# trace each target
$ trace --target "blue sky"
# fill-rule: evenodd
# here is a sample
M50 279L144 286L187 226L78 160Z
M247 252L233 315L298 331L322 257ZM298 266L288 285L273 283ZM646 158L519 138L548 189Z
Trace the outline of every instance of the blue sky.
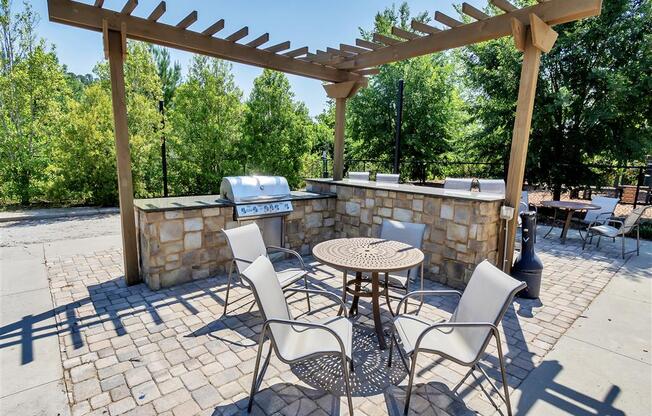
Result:
M239 42L246 42L266 32L270 33L270 45L290 39L293 48L307 46L312 51L330 46L337 47L341 43L352 44L359 34L358 27L371 28L376 12L401 1L383 0L219 0L167 0L167 12L160 20L174 25L193 10L198 10L199 19L190 29L201 31L220 18L225 18L225 29L218 34L225 37L244 26L249 26L249 36ZM39 35L55 46L61 62L75 73L90 73L95 64L103 58L101 34L50 22L47 17L47 0L31 0L40 17ZM320 81L294 76L288 76L297 99L305 102L313 116L321 112L327 100ZM452 5L462 2L449 0L408 0L413 15L427 10L432 18L436 10L457 17ZM252 86L254 78L261 73L262 69L240 64L233 64L233 71L237 84L247 97ZM133 14L139 16L147 16L160 0L140 0ZM185 72L192 55L185 52L172 50L172 58L180 62ZM126 0L105 0L105 8L120 10ZM477 7L483 7L487 2L476 0L466 0ZM15 9L21 6L22 0L13 0ZM86 4L93 0L84 0Z

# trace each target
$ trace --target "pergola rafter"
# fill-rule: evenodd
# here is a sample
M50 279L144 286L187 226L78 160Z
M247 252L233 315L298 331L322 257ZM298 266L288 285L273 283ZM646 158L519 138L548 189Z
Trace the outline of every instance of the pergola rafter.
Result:
M198 16L194 10L174 26L160 22L166 11L166 3L162 0L146 19L132 15L138 4L138 0L127 0L120 11L104 9L104 0L97 0L91 5L69 0L48 0L49 17L52 21L103 33L105 53L110 62L124 259L127 284L140 282L137 254L135 222L133 212L133 188L131 174L123 66L128 38L236 62L321 80L327 93L336 103L333 175L335 180L342 179L344 167L344 138L346 101L367 84L366 76L378 73L377 66L512 35L516 48L524 53L506 186L505 206L518 207L523 180L541 54L551 51L558 36L551 26L601 14L602 0L542 0L530 7L518 9L506 0L488 0L503 13L492 16L466 3L462 4L462 13L476 20L466 23L437 12L434 19L444 25L441 29L419 21L411 21L411 31L395 27L391 29L391 36L375 33L371 40L355 39L355 46L340 43L339 48L329 48L310 53L307 46L291 50L289 40L264 48L270 36L266 33L244 44L237 43L250 34L247 26L224 38L214 36L226 27L223 18L199 33L189 28L197 22ZM511 266L517 217L509 221L508 236L501 233L499 245L500 261L508 270Z

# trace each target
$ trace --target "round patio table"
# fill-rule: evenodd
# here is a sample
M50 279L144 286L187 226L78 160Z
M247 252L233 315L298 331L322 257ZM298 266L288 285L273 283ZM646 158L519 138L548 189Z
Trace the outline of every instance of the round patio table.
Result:
M565 243L568 231L570 228L572 219L574 212L579 211L577 212L592 210L596 210L602 208L599 206L594 204L571 201L543 201L542 206L556 209L555 210L551 227L544 237L544 238L548 236L554 227L555 221L557 217L557 210L567 211L566 217L560 238L564 244Z
M422 251L410 245L396 241L364 237L362 238L344 238L325 241L314 246L312 253L317 260L334 268L343 271L344 276L343 299L346 303L347 292L354 296L350 310L352 315L357 314L359 297L371 298L374 323L380 349L387 349L383 331L379 305L380 289L379 274L400 271L410 269L424 262L424 255ZM361 284L367 281L362 278L362 272L371 272L371 292L361 290ZM348 280L348 271L355 271L356 275L354 279ZM385 287L383 292L389 305L388 287Z

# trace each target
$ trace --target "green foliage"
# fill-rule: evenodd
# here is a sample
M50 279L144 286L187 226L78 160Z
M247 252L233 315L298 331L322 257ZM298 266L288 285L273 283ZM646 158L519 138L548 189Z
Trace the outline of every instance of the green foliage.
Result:
M405 83L403 109L401 152L403 163L401 171L404 177L416 177L421 168L411 160L433 160L451 150L451 144L459 140L463 132L464 104L460 97L454 76L454 66L449 55L437 54L382 66L378 75L372 78L368 87L362 90L350 101L347 123L348 134L351 144L347 149L346 159L379 159L384 161L385 171L392 165L395 143L396 104L399 79L403 79ZM393 6L376 16L375 31L389 35L392 26L408 27L410 22L408 5L404 2L397 13ZM437 173L438 166L432 164L430 174ZM425 15L418 15L416 19L425 20ZM363 36L369 35L362 30Z
M66 124L67 110L71 93L66 81L65 74L54 52L46 50L44 42L36 42L34 35L34 26L37 19L33 13L30 5L26 3L23 12L12 17L8 0L3 0L0 4L0 36L3 40L0 46L0 198L4 200L17 199L23 204L29 203L33 196L41 196L46 186L46 172L53 143L60 134L62 126Z
M242 145L242 152L246 155L247 165L250 171L265 174L272 174L285 176L292 187L298 186L302 179L303 161L312 144L312 134L311 122L305 105L293 101L294 95L291 91L288 79L284 74L269 70L264 70L261 76L255 79L253 88L250 96L246 103L246 109L243 127L244 139Z
M604 2L601 16L555 27L560 36L552 52L543 56L536 98L526 176L531 183L547 183L558 191L562 185L571 186L598 181L591 170L581 164L604 161L626 162L640 160L652 150L652 132L650 124L652 113L652 32L651 2L642 0L615 0ZM508 156L517 94L521 55L507 38L468 47L463 55L466 79L472 94L471 109L478 122L478 131L468 142L468 149L480 159L503 160Z
M173 101L174 94L181 81L181 65L177 62L171 63L169 51L165 48L156 46L152 46L151 49L157 68L159 77L162 84L163 92L163 99L165 108L169 107Z
M186 82L177 89L174 97L172 110L169 115L171 137L169 143L169 171L172 194L205 194L218 193L222 176L240 173L240 164L235 158L237 154L237 144L240 140L243 115L243 107L241 103L242 92L235 86L230 64L223 61L201 57L194 57Z

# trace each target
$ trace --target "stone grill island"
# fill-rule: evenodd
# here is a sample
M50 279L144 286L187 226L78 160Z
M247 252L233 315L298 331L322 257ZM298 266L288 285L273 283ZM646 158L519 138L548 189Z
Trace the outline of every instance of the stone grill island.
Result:
M499 214L504 199L502 195L487 193L462 191L405 184L395 184L367 181L316 179L308 179L307 190L311 192L337 195L334 233L339 237L376 237L380 235L380 229L383 219L392 219L405 222L422 223L426 225L422 250L425 255L425 277L454 287L463 288L468 281L476 265L486 259L495 264L498 258L498 240L501 221Z
M485 259L495 263L498 257L499 213L503 198L495 194L449 190L403 184L392 184L362 181L319 179L307 179L306 191L293 191L287 199L293 203L293 211L282 218L282 241L284 246L306 255L310 254L312 247L319 242L340 237L377 237L384 218L426 224L423 247L426 258L425 269L427 278L456 287L464 287L476 265ZM235 220L233 203L216 195L209 196L142 199L135 201L141 278L154 290L227 272L231 258L229 249L221 230L233 228L254 221L265 227L260 220Z

